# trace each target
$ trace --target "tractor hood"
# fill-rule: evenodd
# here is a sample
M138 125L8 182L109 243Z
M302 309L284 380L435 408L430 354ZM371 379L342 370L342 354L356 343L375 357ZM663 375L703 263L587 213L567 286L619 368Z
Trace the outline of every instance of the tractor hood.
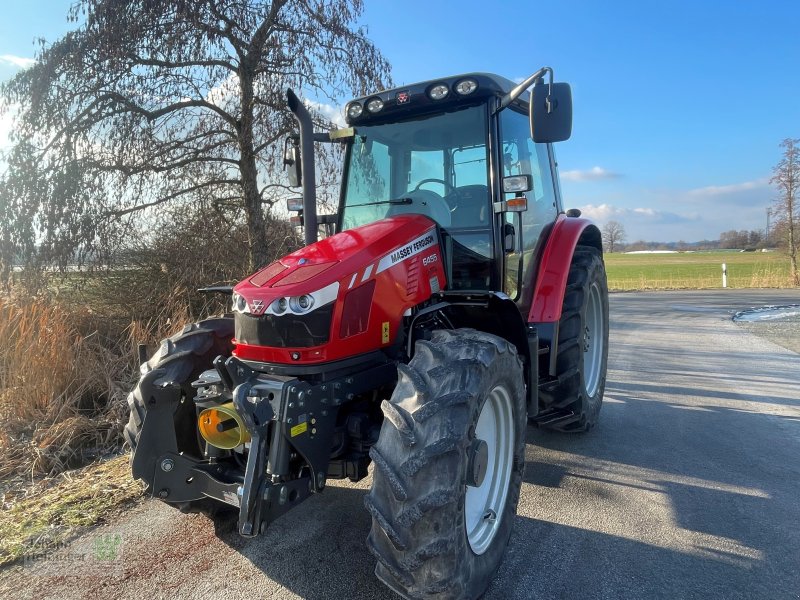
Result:
M286 349L301 349L325 346L330 340L331 330L338 331L343 338L352 337L346 333L365 331L367 320L391 312L381 320L381 326L393 332L403 313L445 285L441 261L429 260L433 269L421 269L423 256L440 253L435 223L425 216L408 214L391 217L328 237L281 258L235 286L233 292L233 308L236 319L236 355L246 359L282 362L288 357L332 359L331 352L298 350L287 354ZM343 312L345 295L364 287L364 299ZM388 336L380 336L379 342L389 343ZM348 345L338 344L334 354ZM371 291L377 288L374 303Z
M249 312L255 315L266 312L270 303L277 299L311 293L336 283L343 284L347 287L351 280L360 276L363 281L369 278L370 272L363 269L371 264L377 269L376 261L389 256L393 251L402 249L406 244L432 229L435 225L429 218L418 215L398 215L331 236L294 252L268 265L234 287L234 298L240 297L246 300L246 308L241 301L233 309L238 312Z

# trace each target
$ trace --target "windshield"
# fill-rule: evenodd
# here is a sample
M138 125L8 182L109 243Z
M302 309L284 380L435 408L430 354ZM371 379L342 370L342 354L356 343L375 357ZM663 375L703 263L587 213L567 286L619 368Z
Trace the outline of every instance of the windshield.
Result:
M491 218L487 140L488 131L485 105L480 105L446 113L386 124L358 127L348 155L342 222L342 229L350 229L393 215L410 213L426 215L438 223L445 234L445 250L451 258L449 280L454 283L453 287L467 289L488 289L492 251Z

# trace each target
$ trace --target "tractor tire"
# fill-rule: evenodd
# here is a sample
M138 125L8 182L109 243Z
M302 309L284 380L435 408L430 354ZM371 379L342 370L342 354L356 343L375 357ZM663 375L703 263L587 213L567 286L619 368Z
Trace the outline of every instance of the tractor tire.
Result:
M468 328L451 331L435 331L430 341L417 341L415 355L408 365L398 364L399 380L390 401L382 401L384 418L379 439L369 453L375 466L371 491L365 498L365 505L372 517L372 527L366 544L377 560L375 575L389 587L406 598L445 599L477 598L484 593L505 552L514 522L525 462L526 408L522 364L513 345L501 338Z
M556 363L557 379L539 386L539 397L544 410L560 410L572 412L572 416L542 426L564 432L584 432L592 428L598 421L606 380L608 349L608 294L606 274L602 256L597 249L587 246L578 246L575 251L570 268L559 325Z
M179 451L201 458L201 451L198 441L196 419L196 410L193 401L194 391L190 384L204 371L212 368L212 361L219 355L229 355L232 349L232 340L234 332L234 321L232 317L223 316L208 319L185 326L182 331L161 342L159 349L149 360L140 366L141 377L155 369L164 369L163 380L177 382L183 390L183 400L174 416ZM124 429L123 435L133 454L136 450L145 415L145 409L140 377L140 382L128 396L127 400L130 410L129 422Z

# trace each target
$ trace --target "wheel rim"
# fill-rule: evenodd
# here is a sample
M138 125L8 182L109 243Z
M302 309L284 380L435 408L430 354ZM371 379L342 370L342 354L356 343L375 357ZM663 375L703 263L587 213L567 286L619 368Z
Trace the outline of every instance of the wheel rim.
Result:
M603 333L604 329L601 291L597 283L593 283L589 289L584 328L583 347L583 363L584 381L587 395L592 398L597 392L601 379L604 337Z
M487 550L499 528L506 502L512 468L514 434L511 396L503 386L497 386L490 393L481 410L475 430L475 437L486 442L488 449L488 459L485 476L480 486L466 488L465 507L465 521L467 537L472 551L479 556Z

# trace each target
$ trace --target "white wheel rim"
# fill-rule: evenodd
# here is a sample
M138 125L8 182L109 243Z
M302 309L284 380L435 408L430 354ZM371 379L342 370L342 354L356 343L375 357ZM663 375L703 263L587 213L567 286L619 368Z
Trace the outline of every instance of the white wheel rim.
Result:
M471 549L475 554L480 555L487 550L500 526L506 502L512 468L514 432L511 396L503 386L497 386L490 393L481 410L475 430L476 439L483 440L488 446L488 458L485 476L479 487L467 486L465 498L465 523L467 536Z
M604 339L603 333L604 329L601 291L597 283L593 283L589 289L584 327L583 344L583 369L586 392L589 397L594 397L600 384L601 377Z

